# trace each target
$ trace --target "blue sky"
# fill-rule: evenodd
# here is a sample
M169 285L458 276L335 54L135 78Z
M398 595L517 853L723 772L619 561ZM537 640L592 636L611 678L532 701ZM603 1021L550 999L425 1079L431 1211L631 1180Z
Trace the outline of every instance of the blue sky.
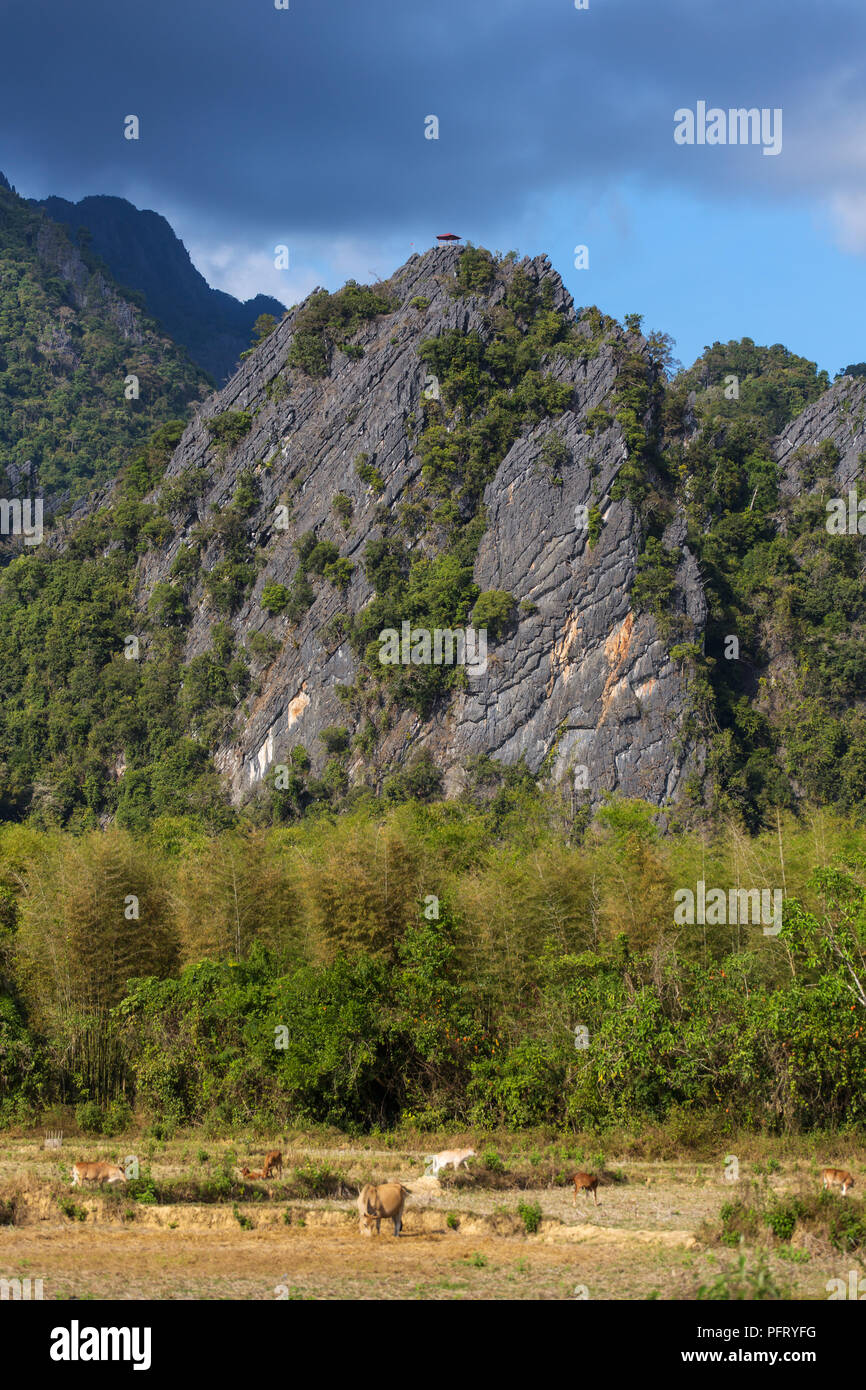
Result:
M856 0L593 0L581 11L569 0L293 0L277 11L272 0L79 0L73 7L0 0L5 76L0 92L0 168L26 196L115 194L166 215L210 283L245 298L261 290L293 304L315 286L385 275L448 229L495 250L549 254L579 305L593 303L617 317L633 311L675 337L677 356L688 365L708 342L747 335L759 342L781 342L833 372L866 354L866 5ZM768 158L758 146L678 146L673 139L675 111L698 103L783 110L782 153ZM141 118L140 140L122 138L127 114ZM574 246L588 245L590 270L574 269ZM290 269L274 268L274 246L289 246ZM425 140L425 116L439 117L439 140Z

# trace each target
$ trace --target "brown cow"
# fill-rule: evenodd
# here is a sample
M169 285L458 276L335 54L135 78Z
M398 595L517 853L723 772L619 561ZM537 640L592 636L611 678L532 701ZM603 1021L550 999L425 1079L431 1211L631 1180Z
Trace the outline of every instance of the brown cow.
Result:
M598 1205L597 1195L598 1179L596 1176L588 1174L584 1172L577 1172L573 1178L574 1187L573 1204L575 1206L577 1194L579 1190L584 1190L587 1194L591 1191L594 1197L595 1205Z
M283 1164L281 1151L274 1151L270 1151L266 1154L263 1166L262 1174L264 1178L268 1178L272 1177L275 1170L279 1171L281 1177Z
M821 1175L824 1191L830 1186L840 1185L841 1189L841 1196L845 1196L848 1188L855 1186L855 1180L851 1173L845 1170L830 1168L821 1169Z
M97 1181L101 1187L106 1181L110 1184L118 1182L126 1182L126 1174L117 1164L101 1161L86 1161L74 1164L72 1170L73 1176L72 1187L80 1186L87 1181Z
M380 1234L380 1223L383 1218L393 1220L395 1238L400 1235L405 1198L411 1190L399 1183L386 1183L381 1185L365 1184L361 1189L357 1202L360 1218L359 1226L361 1234L371 1236L373 1222L375 1222L376 1232Z

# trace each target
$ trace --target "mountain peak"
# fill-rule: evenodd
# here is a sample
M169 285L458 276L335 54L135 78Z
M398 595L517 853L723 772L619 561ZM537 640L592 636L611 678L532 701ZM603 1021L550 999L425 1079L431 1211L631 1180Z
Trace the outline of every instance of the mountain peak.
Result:
M548 258L495 257L482 248L445 247L414 254L385 281L312 294L281 321L188 426L153 500L172 499L188 477L200 480L200 495L178 513L172 535L150 555L138 595L142 610L151 612L176 591L185 615L185 660L208 659L215 620L253 655L256 693L243 721L221 735L214 756L238 800L266 789L268 773L302 746L315 777L344 776L347 785L380 787L395 770L420 758L452 793L464 787L467 761L484 755L568 780L579 765L592 785L661 801L676 791L692 767L692 749L665 736L665 720L686 701L683 675L663 647L653 614L631 612L629 594L641 549L641 523L628 499L613 490L626 456L622 427L613 418L622 355L630 351L647 377L653 374L640 340L594 309L580 319ZM484 658L382 661L380 642L409 625L435 643L483 631ZM700 639L706 613L693 560L684 552L677 558L671 603L685 633ZM212 518L242 505L247 548ZM339 770L328 755L338 741L347 754Z

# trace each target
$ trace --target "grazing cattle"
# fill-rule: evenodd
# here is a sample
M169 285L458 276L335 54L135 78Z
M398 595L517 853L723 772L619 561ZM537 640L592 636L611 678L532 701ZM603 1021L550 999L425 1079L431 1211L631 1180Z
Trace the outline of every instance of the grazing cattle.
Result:
M405 1198L411 1190L399 1183L387 1183L378 1185L367 1184L362 1187L357 1200L360 1219L360 1234L371 1236L374 1221L377 1235L380 1231L380 1223L383 1218L393 1220L395 1238L400 1235Z
M855 1186L855 1180L851 1173L845 1170L830 1168L821 1169L821 1174L824 1191L830 1186L840 1185L841 1189L841 1195L845 1196L849 1187Z
M428 1158L429 1172L435 1177L441 1169L451 1165L456 1172L461 1162L468 1169L468 1158L476 1156L476 1151L472 1148L465 1150L457 1150L443 1151Z
M265 1179L272 1177L275 1171L279 1170L281 1177L283 1164L281 1151L269 1151L266 1155L263 1166L262 1175Z
M75 1163L72 1169L73 1176L72 1187L81 1186L84 1182L93 1181L98 1182L101 1187L106 1181L110 1184L118 1182L126 1182L126 1174L117 1164L101 1161Z
M577 1172L573 1178L574 1187L573 1202L575 1206L578 1191L583 1190L588 1194L591 1191L594 1197L595 1205L598 1205L597 1197L598 1177L583 1172Z

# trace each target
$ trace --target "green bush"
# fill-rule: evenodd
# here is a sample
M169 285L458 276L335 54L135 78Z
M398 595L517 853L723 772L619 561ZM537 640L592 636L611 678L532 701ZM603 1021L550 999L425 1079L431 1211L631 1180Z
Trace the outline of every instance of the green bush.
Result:
M305 568L320 576L324 575L328 566L334 564L339 558L339 548L332 542L326 540L316 543L306 556L304 562Z
M76 1125L82 1133L90 1135L102 1134L104 1118L102 1108L95 1101L86 1101L77 1106L75 1112Z
M563 470L570 460L570 452L563 436L558 431L552 430L545 436L540 453L540 460L554 483L561 485L563 480L562 475Z
M412 800L429 801L441 794L443 782L442 774L429 749L422 749L414 757L406 768L392 774L385 779L383 786L383 794L387 801L398 802ZM367 741L375 746L376 735L374 726L367 736Z
M732 1232L736 1238L733 1242L728 1241L724 1243L737 1243L742 1236L751 1239L757 1234L757 1215L754 1209L741 1199L734 1199L723 1204L720 1211L723 1233Z
M279 641L268 633L255 632L247 639L247 644L251 652L258 658L262 660L270 660L282 649Z
M321 638L326 647L332 647L339 644L349 636L353 629L353 620L350 612L340 611L333 615L323 626L321 630Z
M518 1206L517 1210L528 1235L537 1233L542 1219L542 1209L538 1202L529 1203L521 1201Z
M352 499L346 494L342 492L338 492L334 497L332 501L332 508L344 527L347 528L351 519L353 508Z
M638 559L636 575L631 590L632 603L637 612L648 610L661 622L668 617L673 599L675 575L678 561L676 552L666 550L656 538L649 537L644 550Z
M263 586L260 602L263 608L273 615L285 611L290 601L290 591L284 584L272 582Z
M789 1242L796 1226L798 1218L802 1213L801 1204L795 1199L779 1200L765 1215L765 1221L779 1241Z
M277 319L269 313L264 313L258 316L253 326L253 336L251 342L251 347L240 354L240 359L244 360L251 355L260 344L273 332L277 325Z
M57 1200L58 1206L60 1210L68 1219L83 1222L87 1220L87 1213L86 1209L78 1206L72 1198L59 1196Z
M517 1043L504 1055L480 1059L471 1064L472 1077L468 1090L473 1103L472 1115L475 1123L489 1125L502 1125L516 1129L544 1122L543 1117L556 1113L564 1091L564 1058L551 1055L549 1049L539 1042L525 1040Z
M301 1195L313 1197L341 1197L350 1186L345 1173L325 1163L318 1164L310 1161L303 1165L294 1168L293 1183L299 1190Z
M133 1113L125 1097L111 1101L106 1107L102 1123L102 1133L108 1137L117 1137L127 1132L131 1127L133 1120Z
M285 612L291 623L296 624L301 621L314 601L315 596L311 586L303 573L298 573L291 584Z
M295 330L287 357L287 365L301 370L307 375L314 378L327 376L330 369L330 353L328 344L322 334L318 332L300 328Z
M496 268L494 259L490 252L483 248L467 244L460 255L457 270L457 284L460 294L486 294L492 286L495 278Z
M344 727L332 726L322 730L319 737L326 750L330 754L337 754L345 752L349 745L349 731Z
M330 370L331 354L334 347L339 347L351 357L363 356L363 347L346 342L366 321L388 312L395 306L380 290L360 285L351 280L333 296L324 290L315 291L295 316L292 339L288 356L288 365L299 368L311 377L326 377Z
M493 642L500 638L514 619L516 606L513 595L500 589L480 592L473 609L472 620L474 627L480 630L486 629Z
M592 434L600 433L609 428L613 422L610 414L603 406L598 406L592 408L586 412L585 421L588 433Z
M354 565L347 557L339 557L325 565L323 572L324 578L333 585L343 591L347 589L354 571Z
M141 1205L159 1205L159 1195L156 1190L153 1178L150 1174L146 1176L142 1174L139 1178L129 1180L126 1184L124 1190L125 1197Z
M216 563L211 571L204 576L204 588L218 612L228 615L234 611L241 605L247 591L255 581L255 569L252 564L225 559Z
M790 1290L784 1289L778 1285L763 1256L752 1266L748 1265L745 1255L740 1255L737 1265L720 1273L714 1283L700 1286L696 1294L697 1300L722 1301L734 1300L743 1301L787 1300L790 1296Z
M246 411L226 411L205 421L206 427L213 443L221 449L229 450L236 447L251 429L253 421L250 413Z
M359 478L378 493L383 493L385 486L384 481L379 471L369 463L369 457L365 452L355 457L354 466Z
M183 589L165 581L161 581L155 585L148 603L148 614L158 626L177 627L186 625L191 617Z
M844 1205L845 1199L839 1199L840 1207L832 1215L829 1222L829 1237L834 1248L844 1252L863 1251L866 1247L866 1214L861 1207L857 1209Z

